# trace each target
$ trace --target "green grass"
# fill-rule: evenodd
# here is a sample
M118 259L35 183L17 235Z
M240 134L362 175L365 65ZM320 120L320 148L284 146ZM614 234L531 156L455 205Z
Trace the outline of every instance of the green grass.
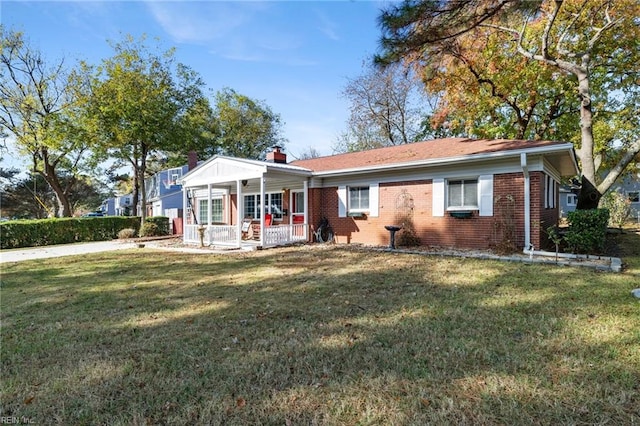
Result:
M1 295L1 416L26 417L40 424L270 424L277 425L342 424L346 425L393 424L640 424L640 304L629 292L640 285L640 236L629 233L620 237L627 269L623 274L601 273L585 269L361 251L337 247L302 247L223 255L189 255L145 249L3 265Z

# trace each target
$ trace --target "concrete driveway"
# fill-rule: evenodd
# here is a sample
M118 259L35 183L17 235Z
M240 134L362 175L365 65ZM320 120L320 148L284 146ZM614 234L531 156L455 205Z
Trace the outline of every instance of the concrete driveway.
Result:
M0 263L16 262L28 260L67 256L127 249L133 248L137 246L134 242L107 241L101 242L96 242L69 244L48 246L31 248L4 250L0 250Z

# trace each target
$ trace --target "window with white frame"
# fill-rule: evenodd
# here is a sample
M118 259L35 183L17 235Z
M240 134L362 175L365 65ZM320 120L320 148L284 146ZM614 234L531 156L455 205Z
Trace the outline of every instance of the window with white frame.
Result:
M260 194L254 194L250 195L244 195L244 218L260 219L260 211L256 207L260 205Z
M635 203L640 202L640 192L636 191L632 191L634 192L628 192L628 200L633 203Z
M198 205L199 209L198 214L198 221L199 225L204 225L208 223L208 200L206 199L200 199Z
M279 193L265 193L265 198L267 202L264 208L265 212L271 214L274 220L282 220L283 216L283 202L282 193L278 192ZM244 217L255 219L260 219L261 215L262 206L259 194L244 195Z
M283 216L283 202L282 193L268 193L270 194L265 194L265 197L268 201L269 210L266 212L272 214L273 220L282 220Z
M364 212L369 210L369 187L367 186L365 187L349 187L348 212Z
M379 183L371 183L367 185L339 186L337 190L338 202L338 217L359 217L365 214L371 217L378 217L379 211Z
M211 223L219 223L223 222L223 204L221 198L215 198L211 200ZM208 216L208 199L201 199L198 203L198 220L200 225L204 225L209 223Z
M223 221L223 206L222 199L220 198L214 198L216 199L212 199L212 222L217 223L222 223Z
M570 193L572 194L567 194L567 206L576 206L577 204L577 196L578 195Z
M447 210L472 209L478 209L478 179L462 179L460 180L447 180Z
M304 192L293 192L292 195L293 200L292 213L295 214L303 214L304 212Z

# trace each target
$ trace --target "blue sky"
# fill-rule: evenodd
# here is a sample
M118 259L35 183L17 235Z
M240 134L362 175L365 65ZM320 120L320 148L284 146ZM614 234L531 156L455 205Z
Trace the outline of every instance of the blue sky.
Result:
M106 40L120 40L124 34L159 38L163 47L176 47L176 58L199 73L212 93L227 86L244 95L263 101L284 120L284 136L289 140L285 149L293 158L313 146L322 154L330 154L337 137L346 127L350 104L340 96L348 79L361 75L363 61L377 51L380 34L376 18L389 1L264 1L259 2L183 1L5 1L0 2L0 21L8 29L23 31L33 46L39 49L48 59L55 60L64 57L70 66L80 59L96 64L114 54Z

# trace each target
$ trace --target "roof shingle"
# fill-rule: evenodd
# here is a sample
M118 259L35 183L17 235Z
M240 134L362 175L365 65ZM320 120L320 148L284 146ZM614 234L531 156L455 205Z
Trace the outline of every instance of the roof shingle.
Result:
M380 148L357 152L353 152L290 162L290 164L317 172L389 165L466 156L496 152L533 148L560 144L559 142L549 141L534 141L503 139L490 140L486 139L446 138Z

